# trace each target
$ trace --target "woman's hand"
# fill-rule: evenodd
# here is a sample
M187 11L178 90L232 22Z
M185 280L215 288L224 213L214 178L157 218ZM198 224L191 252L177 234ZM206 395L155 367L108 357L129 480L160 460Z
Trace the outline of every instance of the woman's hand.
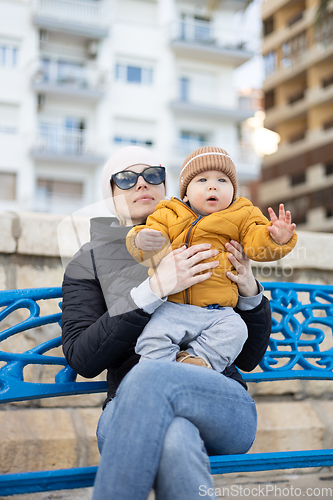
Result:
M161 298L184 290L197 283L207 280L213 274L209 270L219 266L219 261L212 261L201 263L203 260L215 257L218 253L218 249L211 249L211 244L194 245L189 248L184 247L174 250L162 259L157 268L153 276L150 280L150 287L153 293Z
M226 272L226 276L232 281L236 283L238 287L240 295L245 297L249 297L254 296L258 294L258 286L256 281L253 275L251 265L250 259L244 253L242 245L238 241L231 240L230 243L226 243L226 248L230 253L228 254L228 258L231 263L237 271L237 275L235 275L230 271Z

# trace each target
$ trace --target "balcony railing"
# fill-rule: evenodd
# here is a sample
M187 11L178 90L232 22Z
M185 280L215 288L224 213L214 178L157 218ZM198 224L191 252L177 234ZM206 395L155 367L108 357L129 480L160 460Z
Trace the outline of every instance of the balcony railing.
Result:
M325 47L325 48L333 43L333 13L330 13L316 30L315 35L315 40L317 44L321 47Z
M64 155L68 156L75 155L83 155L88 153L85 131L76 129L72 129L45 124L40 127L36 144L34 149L35 151L51 153L58 155Z
M77 210L82 206L83 202L82 196L74 194L67 194L47 193L41 190L37 190L34 200L34 211L50 213L71 213Z
M227 151L231 156L236 165L239 164L257 164L259 161L258 157L254 151L254 147L250 144L241 144L239 143L234 154L231 154L232 151L235 151L235 147L230 146L227 144L222 145L218 145ZM180 158L181 160L185 160L186 156L188 155L197 149L206 146L216 145L211 142L195 140L182 140L180 139L177 143L175 148L176 156Z
M213 30L211 22L207 21L195 20L192 21L188 20L181 20L176 25L178 29L177 38L186 41L193 41L201 43L214 43L215 39L214 38Z
M109 2L106 0L34 0L34 8L33 6L34 19L37 24L48 19L55 22L60 23L79 25L88 29L93 27L102 29L107 29L109 21L109 13L110 15Z
M259 39L248 33L241 33L233 28L225 29L224 27L218 26L210 21L191 19L181 19L172 24L171 31L171 37L173 41L182 42L194 43L202 45L211 45L217 48L229 50L237 50L253 52L259 50Z
M63 60L44 58L38 63L38 68L33 78L33 85L37 88L42 85L44 89L48 86L57 87L70 90L76 89L96 91L102 93L104 90L106 82L106 76L95 68L90 67L80 64L71 63Z
M196 140L191 140L181 139L177 142L176 147L176 155L184 159L188 155L195 150L205 146L208 146L209 144L208 142Z

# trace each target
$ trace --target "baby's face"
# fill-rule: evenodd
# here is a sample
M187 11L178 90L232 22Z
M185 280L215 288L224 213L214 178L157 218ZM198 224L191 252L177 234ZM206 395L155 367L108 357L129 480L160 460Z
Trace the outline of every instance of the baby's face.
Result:
M231 203L233 199L233 186L228 176L223 173L218 171L210 170L198 174L192 179L187 188L187 191L183 201L188 202L197 214L205 216L218 211L226 209Z

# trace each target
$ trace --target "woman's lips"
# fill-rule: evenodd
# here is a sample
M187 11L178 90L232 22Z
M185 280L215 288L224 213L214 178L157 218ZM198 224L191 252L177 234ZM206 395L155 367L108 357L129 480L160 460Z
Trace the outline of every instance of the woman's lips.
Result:
M146 195L144 196L142 196L136 199L135 202L136 203L138 202L153 201L153 197Z

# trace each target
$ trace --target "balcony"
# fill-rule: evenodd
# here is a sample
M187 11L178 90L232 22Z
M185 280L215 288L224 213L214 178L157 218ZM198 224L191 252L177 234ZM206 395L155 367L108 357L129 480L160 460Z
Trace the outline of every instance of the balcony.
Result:
M38 67L32 79L32 89L39 93L68 96L77 99L81 98L95 101L103 97L106 87L106 74L97 70L94 66L68 62L64 60L44 58L39 61Z
M237 67L249 60L259 49L259 41L254 36L237 32L237 30L229 29L217 25L213 22L188 18L183 19L179 19L171 25L171 47L177 55L187 57L192 57L196 59L202 59L220 62L225 62L233 64Z
M264 37L262 44L262 51L264 55L271 51L275 50L283 44L289 42L293 38L297 36L302 32L309 29L313 24L315 20L316 14L316 8L309 8L300 12L298 16L293 19L295 22L287 24L272 31Z
M176 156L182 161L192 152L202 147L208 146L211 144L205 141L180 139L179 139L174 149L175 155Z
M31 155L35 160L39 160L66 163L88 165L97 165L103 162L105 159L102 155L98 154L94 148L90 146L85 130L67 128L45 123L40 125L39 131L36 143L31 151Z
M265 127L269 128L273 128L280 123L304 115L311 108L318 106L327 102L333 102L333 84L322 87L315 87L307 89L304 93L304 98L297 101L290 105L286 104L276 107L271 108L266 112Z
M33 9L33 21L35 25L41 28L52 31L74 34L90 39L100 39L104 38L108 35L110 20L110 5L108 0L34 0Z
M195 150L205 146L210 146L212 145L220 147L226 150L231 156L236 166L238 175L241 182L248 182L257 178L260 170L260 159L256 154L252 145L239 143L238 142L237 146L229 144L217 144L213 141L188 140L184 139L179 139L176 144L173 151L173 159L171 162L171 168L178 171L186 157Z
M266 19L271 16L276 12L281 9L291 1L289 0L263 0L261 7L262 17L262 19Z
M246 108L225 108L192 102L184 100L178 100L170 102L170 106L175 114L185 116L201 119L219 119L237 123L245 120L253 116L254 111Z
M307 131L303 139L299 139L297 142L289 143L282 143L274 154L264 157L263 164L263 168L269 167L293 157L296 157L312 150L329 144L333 142L333 127L326 130L322 127L312 129Z
M263 90L267 92L286 81L299 75L310 67L317 65L322 61L328 60L333 54L333 14L330 14L322 25L318 30L314 39L314 43L309 47L303 45L298 47L296 51L291 51L289 57L283 57L281 61L280 66L276 71L267 77L263 84ZM287 46L289 44L283 44Z

